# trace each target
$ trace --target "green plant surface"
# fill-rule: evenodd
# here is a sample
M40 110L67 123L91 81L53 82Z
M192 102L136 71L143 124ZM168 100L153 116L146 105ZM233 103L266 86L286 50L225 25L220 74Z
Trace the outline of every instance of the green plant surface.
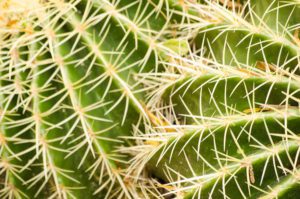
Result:
M19 199L23 198L76 199L86 198L105 199L139 198L143 199L194 198L286 198L297 199L299 191L299 143L300 119L299 106L300 88L299 69L300 41L299 37L300 5L298 0L119 0L2 0L0 7L0 198Z
M286 93L292 93L296 98L299 94L299 86L296 82L283 78L279 81L268 78L254 77L246 77L232 76L224 77L211 74L209 75L202 75L199 77L188 77L170 86L162 96L164 102L174 104L174 109L177 115L186 115L191 117L185 122L190 123L194 123L198 121L193 120L193 116L199 116L201 121L201 116L208 117L229 116L233 114L239 114L241 115L258 111L269 111L275 108L278 109L283 109L287 106L298 106L298 101L286 98Z
M166 179L175 181L169 185L183 184L183 187L175 190L184 192L195 189L196 191L186 197L194 197L198 195L205 198L221 198L225 195L229 197L249 197L250 193L255 194L260 193L260 190L256 190L256 187L266 187L260 189L266 189L269 184L275 182L279 178L290 171L277 169L279 168L292 168L296 166L294 160L298 150L298 143L293 141L282 142L285 132L284 125L284 118L273 113L267 114L257 114L257 119L250 120L247 116L231 121L226 125L219 124L214 127L198 129L186 133L179 138L171 139L165 146L160 149L150 162L149 168L155 169L155 173L162 176ZM299 118L296 113L291 113L290 119L287 121L289 130L298 133L297 125ZM271 133L279 136L270 138ZM297 180L291 186L298 186ZM159 168L167 168L162 172ZM180 176L182 180L177 180ZM157 165L157 159L160 161ZM168 167L164 165L173 165ZM291 174L290 176L296 177Z
M144 141L139 148L132 167L140 171L142 167L146 167L148 171L163 183L157 184L168 191L162 195L173 198L296 198L299 191L299 127L299 81L298 77L299 71L299 11L299 3L295 1L206 1L202 3L189 3L190 11L181 14L191 19L189 23L181 24L181 31L178 35L190 34L190 43L194 53L190 53L187 57L176 57L177 62L167 63L170 71L177 71L172 74L167 72L160 75L161 81L153 74L145 74L146 86L153 88L148 106L152 107L160 121L155 129L145 129L147 134L139 133L138 138Z
M175 39L169 40L163 35L171 20L175 21L181 17L168 13L162 1L157 8L154 2L140 1L88 1L52 1L46 2L36 1L23 3L7 1L3 3L3 9L7 9L7 21L13 24L4 26L1 68L3 85L1 89L3 116L3 128L8 128L2 136L7 140L13 133L13 144L20 142L25 148L7 152L4 144L1 161L5 161L6 157L13 160L8 164L13 164L15 157L19 160L16 170L24 179L17 174L11 174L10 168L3 164L3 188L0 193L5 197L30 198L34 197L51 198L113 198L118 197L133 198L139 193L134 189L130 178L125 179L124 172L129 156L119 152L117 147L132 145L134 141L123 138L132 135L132 127L142 116L147 123L148 113L145 106L145 92L140 84L136 81L135 74L142 72L152 72L162 70L163 66L158 62L162 59L167 59L168 54L180 54L188 44L184 39ZM20 117L6 122L6 115L12 111L20 113ZM24 73L23 79L18 79L19 73ZM18 129L10 133L15 125ZM33 176L27 176L28 170Z

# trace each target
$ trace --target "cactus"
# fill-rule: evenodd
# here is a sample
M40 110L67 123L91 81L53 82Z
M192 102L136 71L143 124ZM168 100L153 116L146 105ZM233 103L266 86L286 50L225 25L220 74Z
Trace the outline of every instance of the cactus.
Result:
M184 41L163 39L168 20L176 20L176 15L171 16L160 3L160 9L147 1L98 1L94 0L74 1L8 1L3 2L1 6L4 11L1 51L1 184L0 198L7 198L114 198L118 197L133 198L136 194L130 178L125 179L124 174L129 156L118 151L119 147L132 145L134 141L123 138L131 135L132 125L138 123L140 116L147 118L143 88L135 78L137 73L161 71L163 67L158 62L169 53L177 54L177 45L186 45Z
M131 152L136 154L128 172L139 171L146 168L158 186L166 190L160 195L173 198L297 198L300 189L299 182L299 144L298 140L299 128L299 30L299 2L274 0L260 1L251 0L247 1L204 1L200 3L187 2L188 11L180 14L189 19L187 23L180 23L178 36L188 35L191 48L190 53L180 57L173 57L177 62L167 63L169 69L158 77L154 73L144 75L146 87L152 88L148 105L160 121L155 123L156 128L147 128L143 131L138 131L136 137L144 142L138 142L139 147L131 147ZM169 71L177 71L171 75Z
M298 75L300 44L298 28L300 5L298 1L274 0L259 1L255 0L228 1L224 0L185 1L163 0L48 0L6 0L0 3L1 14L0 31L0 198L250 198L296 198L300 189L299 182L299 105L300 89Z

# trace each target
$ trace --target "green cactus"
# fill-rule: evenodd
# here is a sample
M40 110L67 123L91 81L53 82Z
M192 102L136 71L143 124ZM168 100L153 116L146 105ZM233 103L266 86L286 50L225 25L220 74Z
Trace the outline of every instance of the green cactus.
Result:
M164 120L168 121L168 125L162 125L156 130L149 130L146 135L142 134L139 136L150 143L141 149L143 156L138 154L135 159L135 168L146 165L149 172L167 184L162 185L169 191L163 195L181 198L297 198L300 189L299 182L299 144L298 140L299 128L299 37L299 2L274 0L262 1L249 0L251 1L206 1L202 4L189 3L191 12L183 15L191 18L191 23L181 24L182 30L180 34L189 34L191 38L191 45L194 52L186 58L179 58L178 64L170 63L170 67L179 71L175 80L162 77L166 83L162 84L157 80L147 84L156 85L149 106L153 107Z
M211 198L297 198L300 191L299 148L300 118L299 101L300 95L299 64L300 42L299 36L300 2L295 0L206 0L202 1L178 0L47 0L4 0L0 5L0 42L0 198Z
M169 53L176 54L181 45L187 45L184 41L174 40L167 41L164 36L168 20L176 20L176 16L163 11L163 4L159 9L146 1L88 1L25 1L24 3L16 1L5 1L2 6L7 13L3 17L7 22L3 28L1 52L1 163L1 198L21 197L69 198L95 198L134 197L136 193L130 178L124 179L124 172L128 159L128 155L117 151L118 147L132 145L134 141L122 137L130 136L132 125L138 123L140 115L147 119L148 115L145 109L145 97L143 87L135 79L136 74L142 72L154 72L164 69L158 62Z

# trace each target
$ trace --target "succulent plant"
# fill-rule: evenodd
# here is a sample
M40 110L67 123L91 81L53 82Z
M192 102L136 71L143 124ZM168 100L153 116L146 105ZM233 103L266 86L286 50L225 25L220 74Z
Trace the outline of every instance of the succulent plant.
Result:
M300 3L295 0L205 0L201 1L181 0L69 0L4 0L0 5L0 57L0 198L291 198L296 199L300 190L299 147L300 119L299 104L300 92L299 67L300 41L299 37Z

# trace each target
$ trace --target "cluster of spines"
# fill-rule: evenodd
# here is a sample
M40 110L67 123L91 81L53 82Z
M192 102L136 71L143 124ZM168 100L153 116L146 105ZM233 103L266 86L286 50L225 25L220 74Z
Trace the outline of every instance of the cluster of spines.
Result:
M282 187L294 185L298 178L298 137L293 130L294 121L298 121L298 95L299 39L297 34L298 24L288 24L295 12L291 12L287 18L278 16L279 10L284 7L297 9L299 2L271 1L262 16L258 9L261 5L256 1L206 1L199 3L188 1L175 2L162 0L158 2L138 1L74 1L67 3L53 0L41 6L43 11L24 20L25 27L13 37L3 40L1 78L3 99L1 117L3 128L8 125L17 136L10 136L9 131L1 140L1 167L6 177L1 194L6 197L21 196L25 198L24 187L37 186L36 190L49 186L44 193L54 198L75 198L89 188L91 195L104 193L104 197L136 197L141 193L145 198L148 194L163 197L154 187L168 190L168 194L175 194L179 197L200 197L203 193L210 197L220 193L225 199L230 194L226 186L233 181L242 198L251 192L264 192L265 197L275 197L285 191ZM263 190L255 183L257 175L254 165L262 159L267 160L262 171L266 172L269 159L273 160L272 165L278 181L277 169L290 176L277 186L269 187L270 191ZM119 143L119 137L128 138L133 121L143 123L134 128L134 136L127 140L136 140L139 146L125 147L130 153L137 153L125 175L119 164L127 163L127 159L118 153L109 151L125 143ZM212 151L219 164L213 166L199 148L202 140L213 138ZM272 148L254 137L251 127L262 120ZM245 154L239 141L240 135L246 135L253 150L266 150L264 154ZM163 184L155 180L150 181L142 176L137 177L144 169L147 163L155 175L171 183ZM12 151L6 141L31 146L25 151ZM156 18L169 25L174 15L182 20L170 27L159 25L155 31ZM226 144L229 139L236 148L240 158L226 153ZM56 166L63 161L77 164L76 172ZM237 178L239 170L245 170L247 194ZM222 143L224 148L217 146L215 132L225 127ZM227 102L227 96L239 96L243 106L237 107L237 102ZM210 173L194 171L199 160ZM161 38L169 34L181 39L164 42ZM177 159L186 166L178 170L171 160ZM205 112L202 100L207 100L213 109ZM283 133L270 132L269 123L279 128ZM25 167L12 163L16 160L29 160ZM229 130L232 125L241 125L237 135ZM186 35L191 38L192 48L188 50L185 41ZM18 32L13 28L4 27L4 34ZM121 37L112 37L113 29L123 33ZM122 131L122 124L126 132L110 137L111 132ZM183 6L178 11L170 12L171 6ZM190 142L200 135L196 147ZM282 165L281 160L286 160L293 168ZM29 170L35 177L29 176L20 170ZM131 178L140 180L137 185L132 185ZM208 99L201 96L204 91L210 94ZM261 184L266 181L263 174L259 178ZM37 185L39 181L44 179L48 184ZM226 87L232 81L236 83L235 87ZM86 171L93 180L83 177ZM277 53L278 60L273 58L272 53ZM282 153L289 151L287 159ZM78 14L74 7L83 11ZM162 169L157 169L156 164L160 164ZM145 118L140 120L139 113ZM141 82L147 87L140 87ZM6 156L10 159L7 165ZM53 159L68 156L59 160ZM191 161L190 156L197 159Z
M190 11L179 13L190 19L187 24L180 24L181 31L176 34L190 36L191 49L185 57L179 56L173 57L174 62L169 63L163 62L169 67L166 72L160 74L148 73L139 74L143 83L150 89L148 104L155 116L156 124L155 128L146 128L145 132L135 131L139 146L131 147L129 151L137 154L129 171L141 171L145 166L152 173L167 183L161 186L167 190L166 196L174 194L178 197L197 198L232 197L275 198L284 197L286 193L291 197L296 197L295 193L299 190L299 143L297 123L299 122L299 31L299 18L297 14L299 9L299 1L282 1L272 0L263 2L252 0L250 1L206 1L202 4L186 1Z
M54 0L46 2L40 1L26 2L30 5L36 4L38 9L28 13L29 8L25 6L19 17L15 19L7 17L8 23L3 25L3 45L1 49L1 110L1 158L1 174L5 180L1 185L1 197L7 198L22 197L36 197L43 196L53 198L103 197L107 198L122 197L131 198L147 192L147 188L141 187L139 193L131 183L130 177L124 178L123 170L127 160L126 155L116 152L117 146L131 144L132 142L121 140L120 136L129 136L131 132L131 125L137 122L140 114L145 118L149 115L144 105L143 90L135 81L134 74L143 71L160 71L159 61L169 54L176 54L177 50L164 44L162 38L168 23L172 18L169 10L164 8L165 1L159 1L159 8L155 9L155 3L144 1L125 2L119 1L71 1L67 2ZM7 142L17 145L24 145L23 149L14 151ZM8 1L6 7L10 5L20 9L17 2ZM10 16L17 16L13 8Z

